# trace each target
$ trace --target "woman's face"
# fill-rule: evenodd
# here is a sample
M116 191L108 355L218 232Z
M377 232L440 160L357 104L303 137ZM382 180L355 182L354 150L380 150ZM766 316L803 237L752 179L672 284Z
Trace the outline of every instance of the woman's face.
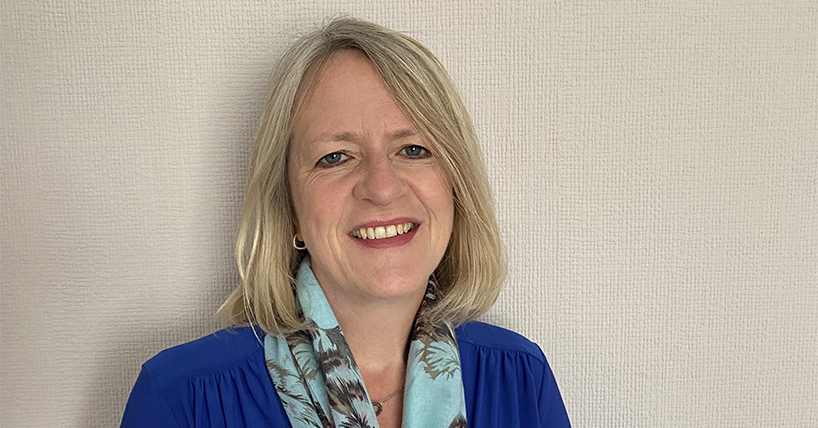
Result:
M426 282L441 260L451 236L454 210L452 188L436 156L388 91L367 57L358 51L348 50L333 54L323 68L312 93L296 121L288 161L288 175L297 221L298 237L304 241L310 254L313 271L331 303L340 299L361 303L378 299L409 299L418 302L425 289Z

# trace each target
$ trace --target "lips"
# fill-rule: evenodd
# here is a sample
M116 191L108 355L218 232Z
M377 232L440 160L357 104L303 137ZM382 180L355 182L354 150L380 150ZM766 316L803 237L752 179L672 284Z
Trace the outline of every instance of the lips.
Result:
M351 232L352 236L358 239L382 239L391 238L409 232L415 228L415 224L412 222L401 222L403 223L389 224L384 226L366 227L356 228Z
M407 217L381 221L374 221L357 225L356 227L347 234L357 243L365 247L379 249L401 246L410 242L414 237L421 224L417 219Z

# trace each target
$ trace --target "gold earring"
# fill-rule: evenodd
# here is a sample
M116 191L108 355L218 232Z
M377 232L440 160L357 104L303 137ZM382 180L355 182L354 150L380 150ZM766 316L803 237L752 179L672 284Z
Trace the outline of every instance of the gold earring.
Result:
M296 250L301 251L306 250L306 245L303 241L299 241L297 238L297 233L293 238L293 246Z

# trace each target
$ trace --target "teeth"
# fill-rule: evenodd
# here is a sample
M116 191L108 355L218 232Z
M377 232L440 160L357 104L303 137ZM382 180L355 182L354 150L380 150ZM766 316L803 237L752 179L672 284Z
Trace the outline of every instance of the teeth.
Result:
M412 230L415 224L408 222L394 225L382 226L356 229L351 232L353 236L360 239L381 239L393 237L402 234L407 233Z

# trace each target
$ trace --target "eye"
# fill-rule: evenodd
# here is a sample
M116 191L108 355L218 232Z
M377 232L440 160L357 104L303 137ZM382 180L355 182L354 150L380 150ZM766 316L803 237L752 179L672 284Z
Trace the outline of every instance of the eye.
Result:
M323 157L319 160L318 165L327 167L336 165L341 163L347 159L349 156L341 152L334 152L329 154L328 154Z
M421 146L417 145L412 145L404 147L401 151L406 155L411 158L422 158L426 157L430 155L427 149Z

